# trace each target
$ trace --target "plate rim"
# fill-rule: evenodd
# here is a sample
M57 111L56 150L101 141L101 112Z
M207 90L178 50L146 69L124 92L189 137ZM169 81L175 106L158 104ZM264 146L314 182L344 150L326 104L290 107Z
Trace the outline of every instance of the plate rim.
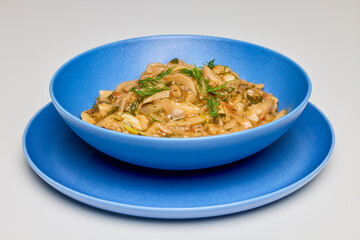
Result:
M31 167L44 181L57 190L69 197L91 206L118 213L142 217L154 218L177 219L185 219L211 217L230 214L252 209L262 206L280 199L296 191L309 182L318 174L319 174L326 164L331 156L335 146L335 133L332 125L328 118L320 109L310 102L308 104L309 107L313 107L324 119L331 133L331 144L327 154L320 164L311 172L302 178L287 186L272 192L254 198L228 203L208 206L194 207L178 207L174 208L170 207L156 207L135 205L122 203L106 200L88 195L74 190L59 183L51 178L37 167L30 156L26 145L26 141L30 127L35 120L44 110L52 105L55 107L51 101L39 110L35 114L28 123L24 131L22 142L23 151L27 161Z

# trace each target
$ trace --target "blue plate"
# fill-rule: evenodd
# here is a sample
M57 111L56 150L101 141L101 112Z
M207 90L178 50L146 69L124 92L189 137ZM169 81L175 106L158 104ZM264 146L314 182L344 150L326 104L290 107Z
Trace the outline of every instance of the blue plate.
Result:
M54 188L74 199L99 208L119 213L144 217L163 218L195 218L216 216L239 212L261 206L279 199L301 188L320 172L331 155L334 145L334 133L330 123L324 115L313 105L309 104L293 127L277 141L262 151L240 161L219 167L200 170L186 171L170 171L146 168L133 165L117 160L106 155L93 148L73 133L58 114L52 104L48 104L35 115L26 128L23 139L23 147L28 162L38 175Z

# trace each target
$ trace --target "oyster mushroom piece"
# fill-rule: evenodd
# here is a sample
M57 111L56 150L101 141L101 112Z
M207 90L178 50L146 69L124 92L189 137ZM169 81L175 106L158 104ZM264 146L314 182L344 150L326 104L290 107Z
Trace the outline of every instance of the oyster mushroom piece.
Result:
M196 86L192 78L180 73L176 73L165 77L167 82L173 81L174 82L185 86L190 89L190 90L193 94L197 95L197 91Z
M130 114L124 113L120 116L123 118L123 123L124 123L138 130L143 130L141 125L139 119L138 119L132 115Z
M221 85L223 82L222 78L211 70L207 65L204 65L203 70L203 74L205 78L209 79L210 84L216 86Z
M192 104L188 103L179 103L172 101L168 99L162 99L161 102L167 114L172 116L176 118L180 115L180 111L184 113L184 117L188 117L196 115L198 115L200 111L200 108Z
M164 98L168 98L170 94L170 90L167 90L163 91L156 93L151 96L147 98L143 101L143 104L149 103L154 101L157 100Z

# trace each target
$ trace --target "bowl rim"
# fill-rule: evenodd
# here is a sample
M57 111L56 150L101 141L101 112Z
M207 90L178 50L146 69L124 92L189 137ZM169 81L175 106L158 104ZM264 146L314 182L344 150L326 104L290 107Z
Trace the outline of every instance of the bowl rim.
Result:
M173 142L195 141L218 140L223 138L234 137L251 135L254 132L259 132L263 130L280 124L290 118L302 109L304 109L309 100L311 94L312 88L311 80L303 68L293 60L286 56L272 49L256 44L245 41L215 36L180 34L172 34L170 35L156 35L139 37L121 40L101 45L85 51L75 56L67 61L56 71L51 79L49 87L50 96L55 107L72 120L79 124L89 128L93 131L115 137L123 137L132 140L142 139L142 141ZM177 137L172 138L166 137L158 137L137 135L119 132L99 127L84 121L70 113L64 108L62 106L56 98L54 91L54 86L59 73L70 64L82 56L114 45L143 40L162 39L171 39L173 38L185 38L189 39L193 38L202 39L208 39L225 41L238 43L263 49L283 58L295 65L305 77L308 89L302 101L286 115L278 119L266 124L249 129L231 133L217 135L194 137L185 137L181 138Z

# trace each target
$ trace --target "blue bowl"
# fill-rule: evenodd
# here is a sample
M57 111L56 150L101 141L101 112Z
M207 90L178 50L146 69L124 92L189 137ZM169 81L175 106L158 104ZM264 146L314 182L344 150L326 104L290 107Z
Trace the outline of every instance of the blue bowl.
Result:
M113 157L134 164L154 168L173 170L185 170L207 168L221 165L236 161L258 152L272 143L287 131L304 110L311 93L311 82L304 70L297 64L288 58L272 50L253 44L236 40L217 37L185 35L171 35L167 36L155 36L131 39L108 44L90 50L79 55L65 63L54 75L50 84L50 92L52 100L59 114L74 132L93 147ZM216 63L229 66L233 70L238 73L241 78L254 83L265 83L265 92L270 92L279 99L279 109L288 109L288 114L281 118L270 123L255 128L234 133L205 137L181 138L162 138L141 136L122 133L98 127L81 120L80 116L81 112L91 107L95 102L95 97L100 89L108 90L115 89L120 82L138 78L148 63L157 62L166 63L175 57L199 65L214 58Z

